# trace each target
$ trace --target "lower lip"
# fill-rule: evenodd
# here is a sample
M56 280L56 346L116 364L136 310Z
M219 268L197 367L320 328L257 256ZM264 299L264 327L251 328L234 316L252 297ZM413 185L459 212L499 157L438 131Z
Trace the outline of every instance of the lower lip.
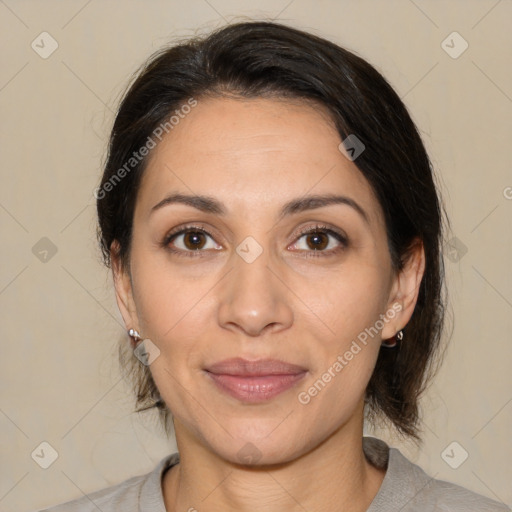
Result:
M269 400L294 386L298 382L304 377L307 372L296 374L256 376L249 376L245 377L241 376L222 374L214 374L210 372L206 372L220 390L237 399L245 402L256 403Z

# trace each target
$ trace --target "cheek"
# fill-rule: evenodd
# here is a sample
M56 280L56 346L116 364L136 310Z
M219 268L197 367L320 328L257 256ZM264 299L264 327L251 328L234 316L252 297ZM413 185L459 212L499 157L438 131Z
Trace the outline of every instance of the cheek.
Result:
M211 287L210 278L206 272L206 277L193 280L183 278L177 268L169 263L165 255L160 254L156 255L148 251L140 251L139 255L133 252L132 261L132 273L134 285L134 298L141 327L145 336L151 338L158 344L167 345L166 341L179 337L186 344L186 339L194 339L203 327L207 317L205 310L208 306L207 292Z
M388 275L386 269L375 265L363 264L355 259L341 267L335 272L323 275L316 275L317 279L308 279L302 282L300 286L296 288L298 296L306 298L305 302L316 316L318 322L323 325L322 332L327 333L322 337L332 340L339 348L375 324L379 317L385 310L388 300Z
M340 272L323 293L315 297L317 315L329 329L328 333L322 336L316 336L315 363L311 378L300 389L297 399L307 414L317 418L320 422L333 428L351 416L359 405L374 369L381 345L380 330L375 328L387 302L387 290L382 275L373 267L358 267L359 271Z
M339 354L341 359L335 358L324 369L323 373L316 375L303 387L299 391L297 397L297 408L302 417L311 418L311 421L304 421L301 429L305 438L314 438L320 430L332 432L350 420L361 406L366 388L376 362L377 352L371 347L362 347L360 352L354 355L350 361L343 358L343 354Z

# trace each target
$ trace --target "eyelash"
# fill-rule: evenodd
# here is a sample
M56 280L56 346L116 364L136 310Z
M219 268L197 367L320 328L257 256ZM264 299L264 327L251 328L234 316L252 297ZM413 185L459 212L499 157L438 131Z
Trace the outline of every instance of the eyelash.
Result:
M345 250L349 244L347 237L342 233L325 225L317 224L314 226L301 229L296 235L296 241L308 234L323 233L333 236L342 245L328 251L322 250L299 251L306 253L304 257L328 257L336 254L341 251ZM199 250L190 250L186 251L181 249L174 249L169 245L174 239L183 234L190 232L199 232L213 238L211 234L203 228L195 225L186 225L168 233L164 238L161 244L163 248L181 257L203 257L205 251Z

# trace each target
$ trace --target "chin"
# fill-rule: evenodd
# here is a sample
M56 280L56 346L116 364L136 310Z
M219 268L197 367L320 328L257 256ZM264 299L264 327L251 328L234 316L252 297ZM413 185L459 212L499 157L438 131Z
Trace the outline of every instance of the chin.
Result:
M227 439L227 443L224 443L220 446L211 445L212 450L219 456L234 464L257 467L267 465L284 464L296 459L308 451L311 440L307 441L307 445L302 445L299 439L292 434L289 426L281 432L272 434L272 430L276 428L274 421L274 426L270 428L261 428L261 434L249 435L246 430L240 429L240 435L236 435L233 430L227 429L233 434L233 438Z

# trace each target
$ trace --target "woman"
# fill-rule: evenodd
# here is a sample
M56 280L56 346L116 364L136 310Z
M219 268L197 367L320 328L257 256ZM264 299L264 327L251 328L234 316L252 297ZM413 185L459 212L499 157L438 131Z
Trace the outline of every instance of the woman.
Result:
M418 399L438 357L443 320L442 209L433 180L430 162L418 133L402 102L382 76L364 60L324 39L279 24L256 22L230 25L205 38L189 41L159 52L145 66L124 96L113 129L103 178L96 192L100 241L106 264L112 268L118 305L131 338L129 357L123 359L128 374L134 379L139 410L157 406L168 431L173 425L179 452L164 458L153 471L49 511L222 511L327 510L360 511L509 510L504 505L452 484L431 478L398 451L377 438L363 437L363 422L384 419L402 434L419 440Z

